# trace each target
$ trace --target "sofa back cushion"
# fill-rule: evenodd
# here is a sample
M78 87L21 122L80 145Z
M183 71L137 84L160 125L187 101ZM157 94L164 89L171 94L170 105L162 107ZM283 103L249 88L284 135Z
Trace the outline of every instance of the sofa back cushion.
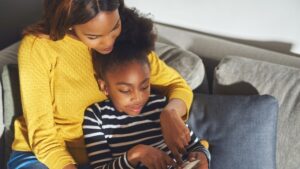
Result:
M3 68L2 76L3 88L3 95L4 119L4 158L2 158L6 163L9 159L9 155L11 151L11 145L13 140L14 132L14 127L13 125L14 119L22 114L22 108L20 99L18 71L18 66L15 64L8 64L10 65L5 65Z
M4 152L5 154L4 145L4 127L5 129L4 125L3 112L2 95L2 85L0 80L0 89L1 87L0 94L0 166L4 166Z
M255 93L272 95L278 100L279 104L277 143L277 168L299 169L300 163L300 141L300 95L300 69L295 68L261 61L234 56L230 56L223 59L216 69L215 74L214 93L219 94L238 94L242 89L246 95Z
M194 100L190 114L189 123L190 126L198 137L209 141L210 146L211 156L211 169L247 169L251 168L256 169L275 169L276 137L276 129L278 105L277 101L272 97L267 95L261 96L257 95L247 96L230 96L195 94Z
M200 57L193 53L187 50L184 50L179 47L174 46L167 44L159 42L156 42L155 47L155 51L160 58L161 59L166 62L169 66L173 68L178 71L181 75L187 82L193 90L200 86L202 84L202 92L208 92L208 84L204 84L206 81L205 71L203 63Z

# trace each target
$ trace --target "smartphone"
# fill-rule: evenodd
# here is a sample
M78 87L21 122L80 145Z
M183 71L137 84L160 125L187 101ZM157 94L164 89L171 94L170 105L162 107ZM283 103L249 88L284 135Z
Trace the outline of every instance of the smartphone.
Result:
M184 162L183 167L183 169L191 169L197 165L200 161L201 160L196 160L194 161L190 161L192 162L188 161Z

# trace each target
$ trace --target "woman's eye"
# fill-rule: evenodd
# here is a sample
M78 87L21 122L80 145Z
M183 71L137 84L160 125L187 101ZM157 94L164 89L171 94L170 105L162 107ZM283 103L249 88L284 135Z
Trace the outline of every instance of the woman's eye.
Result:
M118 23L114 29L113 27L113 31L117 30L120 26L120 23Z
M99 37L88 37L88 39L93 40L97 39Z

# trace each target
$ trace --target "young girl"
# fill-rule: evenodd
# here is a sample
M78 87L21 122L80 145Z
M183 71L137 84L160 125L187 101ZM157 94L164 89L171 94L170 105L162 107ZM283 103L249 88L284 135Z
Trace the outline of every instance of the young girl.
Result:
M145 26L152 30L152 21L139 16L135 11L125 7L123 0L45 0L45 8L44 15L41 21L25 30L25 35L20 46L18 59L23 116L17 118L14 124L15 137L12 147L13 151L8 164L8 168L49 168L60 169L77 168L76 164L87 164L87 158L83 141L81 126L83 118L83 112L88 105L106 99L105 95L99 92L97 83L94 76L90 53L90 49L94 49L100 53L105 54L110 53L113 49L115 41L121 35L135 37L134 28L140 26ZM180 117L185 117L192 100L192 91L181 77L158 59L155 53L151 52L148 56L151 69L151 84L160 90L165 92L168 97L168 103L164 108L160 116L162 130L166 143L175 156L179 159L179 153L183 151L189 140L189 131Z
M160 114L167 103L166 97L155 95L150 95L150 66L147 57L151 50L141 36L141 40L134 43L130 41L116 42L115 48L110 54L104 55L94 52L93 59L94 68L97 75L100 88L107 95L109 99L101 102L95 103L88 107L85 112L83 124L83 131L90 164L92 168L149 168L162 169L174 165L171 153L164 141L160 125ZM200 162L197 168L202 169L207 169L210 156L209 151L201 145L195 135L191 131L191 139L186 148L186 152L182 159L192 161L199 158Z

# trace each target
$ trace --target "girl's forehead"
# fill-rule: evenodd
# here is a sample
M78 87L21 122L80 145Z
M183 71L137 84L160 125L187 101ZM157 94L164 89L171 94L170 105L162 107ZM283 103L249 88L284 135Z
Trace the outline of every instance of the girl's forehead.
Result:
M106 74L107 75L104 75L110 77L107 79L127 79L133 76L139 77L142 78L147 78L150 74L150 69L148 64L136 61L132 61L125 64L120 65L112 67L111 68Z

